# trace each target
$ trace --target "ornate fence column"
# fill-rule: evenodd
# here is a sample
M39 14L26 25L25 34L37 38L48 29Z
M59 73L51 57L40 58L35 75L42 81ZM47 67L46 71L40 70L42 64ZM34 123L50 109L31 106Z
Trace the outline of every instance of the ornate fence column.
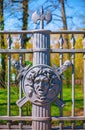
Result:
M34 39L33 48L34 52L33 57L33 65L39 65L41 64L50 65L50 51L49 53L50 47L50 40L49 31L45 30L37 30L34 34ZM32 113L33 119L32 130L50 130L50 106L49 104L41 105L37 105L33 104L32 107ZM39 94L36 96L40 96L38 100L41 100L42 103L42 98L45 98L41 96L44 94L41 91L43 90L38 90L40 91L36 94ZM38 78L39 78L38 80L43 80L40 82L45 82L43 81L46 80L44 75L43 77L43 72ZM44 83L40 83L43 85L44 85ZM37 79L36 81L37 83ZM48 82L47 80L46 82ZM41 81L38 81L39 82Z
M41 13L39 17L37 13L34 13L32 17L35 23L36 22L38 21L36 20L40 20L40 26L41 30L37 30L35 31L33 39L34 39L33 44L33 51L34 49L33 58L33 65L39 65L41 64L50 65L50 39L49 32L51 32L47 30L43 30L44 24L44 20L47 20L44 18L49 16L45 16L43 10L43 8L41 8L40 13ZM48 104L43 105L39 105L33 104L32 107L32 118L33 116L32 130L48 130L52 129L50 127L50 119L51 121L50 114L50 105ZM45 98L41 96L44 94L41 91L43 90L39 90L39 93L38 91L37 96L40 96L38 100L41 100L42 103L42 98ZM44 79L45 75L44 77L42 73L41 75L40 75L38 80L39 80L43 79L42 80L41 82L45 82L43 81L47 79ZM51 20L51 14L49 14L50 18L49 20ZM43 85L44 85L44 83L40 83ZM41 81L37 81L39 82ZM45 81L47 82L49 81Z

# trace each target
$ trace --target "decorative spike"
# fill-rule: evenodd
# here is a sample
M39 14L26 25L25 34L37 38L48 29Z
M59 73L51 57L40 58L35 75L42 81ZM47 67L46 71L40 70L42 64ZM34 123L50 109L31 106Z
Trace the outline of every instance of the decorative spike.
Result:
M85 48L85 33L82 41L83 47L84 50Z
M61 64L60 71L59 73L62 74L66 69L72 65L72 63L68 60L66 60L62 66Z
M24 48L23 47L24 42L22 33L19 38L20 49ZM19 57L20 59L20 64L22 64L22 62L23 54L21 52Z
M8 35L8 40L7 41L8 45L8 49L11 49L12 40L10 35Z
M63 75L65 74L61 74L61 78L65 80L66 80L65 76Z
M52 18L52 15L50 11L47 11L46 16L45 14L45 19L47 22L47 24L51 22Z
M60 75L62 75L62 74L66 69L72 65L72 63L68 60L66 60L63 65L62 65L58 68L57 66L57 70L55 66L54 68L55 72L56 72Z
M63 47L63 45L64 41L62 36L61 34L59 39L60 49L64 48Z
M57 98L56 103L56 104L59 108L63 108L65 106L65 102L64 101L59 99L60 98Z
M24 98L19 99L16 103L19 107L21 107L30 99L26 97L22 97Z
M43 15L44 13L43 6L41 6L40 11L40 15Z
M29 69L31 65L30 64L24 68L23 67L20 63L21 62L16 61L12 61L12 65L19 71L19 73L17 77L17 80L20 81L23 76L28 69Z
M20 62L13 60L12 61L12 65L19 71L23 69L23 67L20 63Z
M32 19L34 23L37 23L38 20L40 20L40 29L43 29L44 27L44 20L48 21L47 22L47 24L52 20L52 16L50 11L47 11L46 14L44 14L43 5L40 10L40 17L37 12L34 12L32 16Z
M24 48L23 47L24 41L23 40L23 36L21 34L19 40L20 45L20 49Z
M53 68L57 70L60 68L56 66L57 65L52 64Z
M72 47L72 49L74 49L75 43L75 38L73 34L72 35L70 42Z
M40 18L38 14L36 13L38 12L34 12L32 15L32 19L35 24L37 24L37 22Z

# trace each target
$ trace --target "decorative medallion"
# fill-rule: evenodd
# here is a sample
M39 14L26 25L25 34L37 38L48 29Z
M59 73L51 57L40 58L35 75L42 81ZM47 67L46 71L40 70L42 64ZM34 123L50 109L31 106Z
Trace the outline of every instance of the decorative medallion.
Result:
M26 73L23 78L23 90L27 98L28 96L29 98L29 99L32 103L42 105L48 103L49 103L55 99L59 93L61 89L61 80L58 74L54 72L54 70L50 67L46 65L40 65L32 67L26 72Z

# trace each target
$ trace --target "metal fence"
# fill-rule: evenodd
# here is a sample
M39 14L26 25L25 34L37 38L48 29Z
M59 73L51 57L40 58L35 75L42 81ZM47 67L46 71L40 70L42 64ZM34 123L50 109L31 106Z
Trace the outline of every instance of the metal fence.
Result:
M65 129L63 130L69 129L67 130L73 129L71 130L77 129L81 129L79 130L85 129L85 31L58 31L54 32L50 31L49 30L50 40L52 36L55 36L56 44L59 47L54 46L54 44L50 45L55 47L50 49L49 48L50 54L54 55L58 54L55 60L60 63L60 67L63 63L65 57L66 59L66 55L69 55L69 58L72 63L72 67L70 69L70 74L71 76L69 84L70 84L70 87L67 86L64 91L64 84L66 84L66 80L63 81L63 78L62 81L62 90L59 95L61 99L65 100L67 106L68 103L68 109L67 107L64 111L64 108L60 108L60 109L56 107L56 111L55 114L58 110L58 116L57 114L54 116L53 114L51 117L53 125L52 124L52 129L60 130ZM17 59L22 63L27 58L29 54L33 54L36 50L32 48L31 49L27 48L23 48L23 41L24 43L23 36L24 34L32 36L36 31L35 30L31 31L13 31L15 32L0 31L0 36L4 34L4 39L6 43L6 48L8 49L0 48L0 55L1 57L4 53L6 56L6 61L5 59L7 77L6 75L6 88L4 89L0 88L0 95L5 92L7 94L6 97L1 97L2 99L1 98L0 108L2 112L0 112L0 129L31 129L31 123L33 119L32 115L31 117L31 112L28 113L27 111L32 111L30 107L31 103L29 102L22 108L18 108L16 105L16 99L21 98L23 94L21 86L22 85L21 83L19 87L15 80L14 84L13 86L11 79L11 75L13 72L17 74L16 70L12 70L12 68L11 61ZM83 68L81 68L82 72L81 73L83 73L81 77L82 77L80 84L80 86L76 86L76 81L80 81L80 79L76 79L75 73L76 71L75 67L76 66L75 56L79 56L77 55L81 55L79 60L78 60L77 64ZM67 49L63 48L64 44L64 34L68 35L68 42L66 43L70 44L70 49L66 48ZM71 97L71 101L69 101L67 96L66 98L64 95L65 91L67 91ZM11 45L15 45L13 39L17 39L18 36L18 41L16 43L16 47L19 43L19 45L17 48ZM81 43L82 42L81 48L75 47L76 44L80 45ZM79 96L76 97L76 95L80 94L80 90L81 92L81 97ZM80 72L81 71L77 72L77 75L80 75ZM80 40L78 42L77 40L80 36ZM45 33L45 30L43 30L43 33ZM69 108L71 108L71 109L69 113ZM68 76L69 78L69 72L68 74L67 78ZM44 48L41 50L44 51ZM77 92L77 88L79 88L78 90ZM79 107L79 109L75 108ZM52 109L54 109L53 106ZM39 31L38 29L37 32ZM2 64L1 67L2 69ZM14 90L11 89L13 88ZM66 90L71 90L69 91ZM76 113L77 110L77 115Z

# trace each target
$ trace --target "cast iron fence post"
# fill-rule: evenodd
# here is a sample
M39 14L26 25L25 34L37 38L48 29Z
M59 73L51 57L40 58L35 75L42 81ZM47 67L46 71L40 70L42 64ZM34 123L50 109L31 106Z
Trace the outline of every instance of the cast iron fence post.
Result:
M33 65L43 64L48 65L50 65L50 41L49 31L45 30L38 30L34 33L34 37L33 50L34 50L33 57ZM49 130L51 129L50 124L50 119L51 121L50 114L50 104L46 104L43 106L41 106L33 104L32 107L32 115L33 119L32 126L32 130Z
M45 17L44 14L43 8L41 8L40 13L41 13L39 17L41 18L39 18L40 20L40 30L37 30L35 31L33 39L34 39L33 44L33 51L34 49L33 58L33 65L37 65L41 64L50 65L50 37L49 32L51 32L47 30L43 30ZM32 126L32 130L49 130L51 129L50 120L51 120L50 113L50 104L46 104L43 106L41 106L33 104L32 107L32 115L33 119ZM35 17L38 15L34 14L33 15L33 20L35 20ZM38 16L37 19L38 21Z

